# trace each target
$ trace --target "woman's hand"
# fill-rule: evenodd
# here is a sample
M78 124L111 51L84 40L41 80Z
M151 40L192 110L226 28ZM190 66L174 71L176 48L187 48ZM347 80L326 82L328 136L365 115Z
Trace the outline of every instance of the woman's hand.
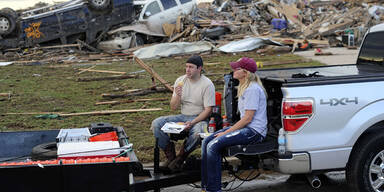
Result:
M214 135L217 139L218 138L226 134L225 132L221 132Z

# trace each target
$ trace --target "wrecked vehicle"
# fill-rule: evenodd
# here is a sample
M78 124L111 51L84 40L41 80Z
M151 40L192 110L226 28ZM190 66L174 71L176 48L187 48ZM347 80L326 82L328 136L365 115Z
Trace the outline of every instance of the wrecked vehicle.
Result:
M168 36L163 32L163 24L167 23L172 24L176 23L176 21L179 15L186 15L190 14L196 5L196 0L149 0L145 2L145 3L136 21L130 25L121 27L117 29L108 32L109 35L111 35L111 40L100 42L99 47L101 49L106 49L110 50L117 49L128 49L126 48L142 45L146 43L157 42Z
M131 23L135 16L133 0L77 0L35 9L20 13L18 13L9 8L0 9L0 49L16 48L21 47L30 47L36 45L68 44L76 42L76 40L81 40L88 44L98 42L101 36L111 29L111 27L122 23Z

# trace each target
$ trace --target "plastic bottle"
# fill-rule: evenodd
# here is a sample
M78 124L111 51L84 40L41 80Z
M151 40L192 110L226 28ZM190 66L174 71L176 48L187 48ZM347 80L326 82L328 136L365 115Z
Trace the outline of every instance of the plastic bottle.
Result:
M215 117L211 117L210 122L209 120L208 131L210 133L214 133L216 130L216 124L214 118Z
M278 141L278 151L279 155L285 155L286 151L286 143L285 132L283 128L280 128L279 132Z
M223 125L222 123L223 128L226 128L230 126L230 124L227 119L226 115L222 116L223 121L222 119Z

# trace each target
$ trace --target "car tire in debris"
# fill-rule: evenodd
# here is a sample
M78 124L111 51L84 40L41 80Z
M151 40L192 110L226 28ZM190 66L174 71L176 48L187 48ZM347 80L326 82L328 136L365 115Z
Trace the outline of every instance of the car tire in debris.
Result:
M16 11L11 8L7 7L5 8L4 8L0 10L1 12L5 12L9 14L15 18L16 20L18 17L18 15Z
M144 40L142 36L138 34L135 34L134 39L135 39L134 44L135 44L134 47L136 47L141 46L145 44Z
M365 135L361 140L355 144L357 146L353 150L350 157L348 164L347 163L346 176L347 180L350 191L357 192L369 192L384 191L384 133L378 133L376 132Z
M36 146L32 149L31 156L33 160L43 160L56 159L57 157L57 147L56 142L48 142L50 143L46 143L40 144Z
M88 3L90 7L91 8L95 10L103 10L108 8L111 2L111 0L88 0Z
M17 14L12 12L10 8L8 8L0 10L0 35L7 35L11 33L15 30L16 26L16 18Z

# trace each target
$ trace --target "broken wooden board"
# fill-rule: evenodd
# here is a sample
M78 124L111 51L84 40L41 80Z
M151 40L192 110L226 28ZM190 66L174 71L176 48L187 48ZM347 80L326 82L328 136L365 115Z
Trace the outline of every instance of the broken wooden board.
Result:
M0 96L6 97L10 97L11 95L11 93L0 93Z
M119 75L117 76L100 77L86 77L78 78L77 81L82 82L96 81L111 80L116 80L127 79L136 78L139 76L137 75Z
M164 109L160 108L152 108L150 109L138 109L120 110L115 110L97 111L87 112L75 113L63 114L59 114L59 116L64 117L78 116L91 115L105 115L109 114L126 113L143 112L145 112L160 111Z
M165 101L170 99L168 98L150 98L148 99L144 99L128 100L115 101L111 101L99 102L95 103L95 105L104 105L108 104L113 105L127 103L139 102L156 101Z
M328 26L327 27L323 27L318 30L319 34L320 35L324 36L325 35L329 35L333 33L337 30L345 29L346 28L350 26L354 23L354 21L350 19L346 19L343 23L340 23Z
M125 72L115 71L103 70L99 70L91 69L94 67L89 67L91 68L83 69L78 69L82 71L81 72L86 72L84 71L92 72L107 73L114 74L118 74L122 75L127 73ZM80 74L80 72L78 73Z
M135 96L141 96L151 94L153 93L168 92L169 90L165 88L161 87L157 87L155 88L151 88L143 89L135 91L122 94L109 94L105 93L101 95L104 98L123 98Z
M173 37L168 41L171 42L172 42L178 39L184 35L187 34L192 30L193 26L194 25L191 25L189 26L182 32Z
M80 74L85 72L96 67L96 65L95 65L93 66L92 66L86 69L80 69L81 71L76 74Z
M88 115L104 115L111 114L124 113L143 112L148 112L164 110L161 108L152 108L150 109L137 109L119 110L112 110L98 111L86 112L74 113L70 113L64 114L66 113L48 112L35 112L17 113L5 113L2 115L37 115L52 114L56 114L60 116L61 117L81 116Z
M171 87L167 81L166 81L151 68L147 65L140 59L138 57L134 57L134 60L141 66L149 73L155 78L162 84L170 91L173 92L173 88Z
M166 36L170 37L174 34L176 27L176 25L174 24L164 23L162 26L164 32Z

